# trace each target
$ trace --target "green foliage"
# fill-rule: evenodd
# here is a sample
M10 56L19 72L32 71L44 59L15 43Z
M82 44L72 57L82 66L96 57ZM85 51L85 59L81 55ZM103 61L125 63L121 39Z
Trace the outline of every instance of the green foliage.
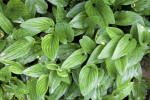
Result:
M150 24L149 20L150 14L150 0L0 0L0 100L123 100L127 98L130 100L144 100L147 93L148 85L149 85L142 76L142 69L143 65L140 63L143 58L150 57Z

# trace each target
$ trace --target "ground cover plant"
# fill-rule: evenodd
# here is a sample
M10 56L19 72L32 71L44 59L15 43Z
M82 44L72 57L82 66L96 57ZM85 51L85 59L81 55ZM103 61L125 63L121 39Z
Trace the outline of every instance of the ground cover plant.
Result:
M0 100L126 100L144 100L147 94L149 84L146 80L142 78L142 66L140 62L144 56L149 60L150 52L150 24L149 20L150 16L150 0L0 0Z

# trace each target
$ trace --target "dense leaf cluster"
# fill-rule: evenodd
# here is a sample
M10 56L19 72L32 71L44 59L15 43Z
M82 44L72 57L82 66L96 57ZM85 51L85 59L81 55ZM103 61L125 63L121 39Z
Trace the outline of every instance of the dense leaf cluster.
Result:
M128 97L129 100L144 100L146 95L148 86L142 78L142 69L140 63L144 55L150 55L150 23L148 18L150 15L150 0L0 0L0 100L90 100L88 99L97 100L122 100Z

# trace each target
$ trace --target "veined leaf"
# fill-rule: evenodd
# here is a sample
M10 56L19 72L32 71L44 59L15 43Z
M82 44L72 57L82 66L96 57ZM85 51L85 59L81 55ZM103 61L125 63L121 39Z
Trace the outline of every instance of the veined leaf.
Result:
M59 38L60 42L66 44L68 42L72 42L74 38L74 31L73 30L68 23L64 22L60 22L62 23L57 23L55 27L55 29L56 33Z
M35 6L38 13L43 14L47 12L48 6L47 2L44 0L35 0L36 5Z
M66 17L72 18L76 16L78 14L84 10L85 10L85 3L87 2L82 2L76 5L67 13Z
M38 18L33 18L28 20L24 22L20 25L23 29L24 28L30 29L36 31L42 31L48 33L52 32L54 29L54 23L52 19L45 17L36 17Z
M35 2L35 0L25 0L25 5L28 9L28 11L30 15L28 15L32 18L35 17L36 13Z
M22 73L24 69L24 68L20 63L16 62L15 62L11 64L10 67L10 71L16 74L22 74Z
M87 95L93 88L94 90L94 87L96 87L98 79L98 69L96 65L92 64L90 65L85 65L81 70L79 76L79 84L81 92L83 96Z
M87 58L87 54L84 54L86 53L82 50L84 49L79 49L75 51L64 61L64 62L61 67L61 68L66 69L70 68L74 68L82 64Z
M2 52L0 56L1 56L0 59L1 60L13 60L19 58L23 56L29 51L31 47L34 43L35 42L34 38L30 37L25 37L21 39L20 39L7 48Z
M69 1L70 0L48 0L49 2L55 5L56 5L60 4L64 6L64 7L68 5Z
M113 13L110 7L106 4L105 4L103 0L94 0L86 2L85 8L86 10L86 14L87 12L88 16L98 16L101 23L98 24L103 27L107 27L109 23L110 24L114 24L115 22Z
M107 43L111 40L109 36L105 31L103 34L102 32L96 40L96 42L97 44L106 45L106 43Z
M59 38L54 34L49 34L47 35L46 35L42 41L42 45L41 46L44 53L50 60L54 61L57 55L58 50L59 46Z
M47 63L46 66L48 69L53 70L58 70L60 68L57 64L51 63Z
M46 74L50 71L46 68L47 67L40 63L38 64L36 64L24 70L23 73L24 74L28 76L36 77L40 77L42 74Z
M3 50L6 44L6 41L0 41L0 52Z
M106 30L108 34L111 39L120 38L124 35L124 32L118 28L112 27L107 27Z
M8 34L10 34L12 32L13 28L13 26L11 22L0 12L0 27Z
M68 71L66 70L58 69L57 72L58 75L62 77L67 77L68 75Z
M142 69L140 63L138 63L133 66L134 68L134 75L133 75L137 80L141 81L142 79Z
M96 45L94 41L90 38L87 36L82 36L84 37L80 40L79 41L81 46L85 52L89 54L95 49Z
M0 70L0 80L6 82L10 81L11 75L11 73L8 66L4 67Z
M48 74L44 74L42 75L41 75L37 81L36 88L36 92L38 96L40 96L45 95L45 94L47 91L48 90L49 78L48 79L49 75Z
M125 34L127 35L123 35L125 36L123 37L122 38L117 45L117 46L112 57L113 60L121 57L125 55L133 50L134 50L135 46L136 48L137 42L134 38L131 38L133 37L129 34Z
M102 79L103 79L104 76L104 72L105 73L103 69L99 68L101 69L98 69L98 78L97 83L98 87L100 87Z
M115 0L103 0L106 4L111 5L113 4Z

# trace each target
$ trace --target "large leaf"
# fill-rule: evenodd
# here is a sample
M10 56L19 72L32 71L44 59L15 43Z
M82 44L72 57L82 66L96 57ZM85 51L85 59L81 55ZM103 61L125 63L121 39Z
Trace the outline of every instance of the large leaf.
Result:
M114 17L115 15L116 24L121 26L125 26L132 25L136 23L141 22L143 23L143 21L142 17L137 14L137 13L130 11L117 11L116 13L115 11Z
M66 17L72 18L76 16L78 14L84 10L85 10L85 3L87 2L82 2L76 5L67 13Z
M49 75L48 74L45 74L41 75L37 81L36 87L36 91L37 95L42 96L43 94L44 96L47 91L48 90L49 78L48 79Z
M84 49L79 49L75 51L64 61L64 62L61 67L62 68L66 69L70 68L74 68L80 65L87 59L87 54L82 50Z
M69 2L69 1L70 0L48 0L49 2L55 5L62 4L60 5L67 6Z
M0 27L8 34L10 34L12 32L13 26L11 22L0 12Z
M126 34L126 36L125 34L123 38L122 36L122 38L117 45L113 55L112 58L112 59L116 59L121 57L125 55L133 50L134 50L135 46L136 48L137 43L135 39L133 38L132 37L130 34Z
M49 33L53 31L54 27L54 23L52 19L45 17L36 17L38 18L33 18L28 20L24 22L20 25L22 28L25 28L37 31L43 31L47 33Z
M54 61L57 55L58 50L59 46L59 38L54 34L49 34L47 35L46 35L42 41L42 42L41 46L44 53L50 60Z
M81 70L79 76L79 84L81 92L83 96L87 95L94 87L96 87L98 79L98 69L96 65L92 64L93 65L85 65Z
M24 68L20 63L16 62L15 62L11 64L10 67L10 71L16 74L22 74L22 73L24 69Z
M34 38L30 37L27 37L20 39L11 45L2 52L0 56L1 56L0 59L4 60L8 59L6 60L13 60L23 56L29 51L31 47L34 43L35 42Z
M58 35L60 42L66 44L68 42L72 42L74 38L74 31L73 30L68 23L64 22L60 22L62 23L57 23L55 27L56 34Z
M32 18L35 17L36 13L35 0L25 0L25 5L28 9L28 11L30 15L28 15Z
M24 70L23 73L24 74L28 76L35 77L39 77L43 74L47 74L49 72L47 68L45 68L47 67L40 63L38 64L36 64Z
M115 22L113 13L110 7L106 4L105 4L103 0L94 0L86 2L85 8L86 10L86 14L87 12L88 16L98 16L100 21L99 25L103 27L109 26L107 25L110 24L114 24Z
M94 49L95 49L96 45L94 41L90 38L87 36L82 36L84 37L80 40L79 41L81 46L86 53L91 54Z

